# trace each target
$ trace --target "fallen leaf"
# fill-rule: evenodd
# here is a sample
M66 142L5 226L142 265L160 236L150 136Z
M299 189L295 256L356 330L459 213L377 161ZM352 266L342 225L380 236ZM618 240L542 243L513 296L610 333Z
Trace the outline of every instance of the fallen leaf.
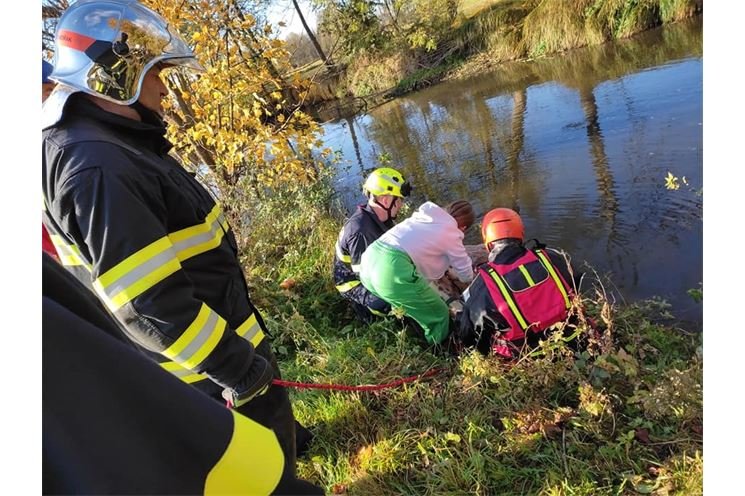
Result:
M644 444L649 444L650 442L649 433L647 429L641 428L640 429L636 429L634 436L635 436L636 440Z
M282 281L279 285L282 289L289 289L293 288L296 284L296 280L293 278L286 278L286 279Z
M339 483L332 485L332 494L337 495L341 495L346 494L348 489L347 485Z

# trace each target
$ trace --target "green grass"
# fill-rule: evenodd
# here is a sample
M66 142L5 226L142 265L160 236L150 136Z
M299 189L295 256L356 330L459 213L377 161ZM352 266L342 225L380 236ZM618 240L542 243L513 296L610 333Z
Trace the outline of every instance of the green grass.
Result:
M440 80L443 75L448 72L455 69L463 64L464 60L459 57L451 57L442 64L432 67L423 68L407 76L398 83L392 92L392 95L401 95L414 90L428 86Z
M432 379L374 393L291 391L296 417L316 434L307 457L299 461L299 474L335 494L541 494L553 495L642 494L702 494L702 338L665 325L668 308L660 299L612 309L601 296L585 300L587 312L608 328L603 340L593 341L583 353L574 352L556 335L513 367L472 353L453 360L428 348L396 319L383 319L368 327L357 323L333 287L330 274L333 248L342 219L324 206L331 201L323 181L312 188L264 198L246 237L262 242L249 247L245 258L254 300L266 318L283 373L286 379L310 382L350 384L382 383L440 366L445 371ZM296 283L289 289L281 289L278 284L290 276Z

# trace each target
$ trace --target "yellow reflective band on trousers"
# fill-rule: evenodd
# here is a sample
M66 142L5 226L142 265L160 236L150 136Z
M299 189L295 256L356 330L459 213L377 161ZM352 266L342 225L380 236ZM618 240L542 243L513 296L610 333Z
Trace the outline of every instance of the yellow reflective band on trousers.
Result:
M241 337L252 343L253 347L258 347L263 340L265 336L258 323L255 314L253 314L236 329L236 333ZM159 363L161 367L174 375L183 381L189 384L203 380L208 379L207 375L193 371L176 362L171 361Z
M231 410L234 425L233 434L222 456L206 477L204 495L233 494L268 495L275 489L281 478L285 462L284 457L274 432L258 423Z
M93 284L99 294L111 310L115 311L181 268L181 262L219 246L228 227L224 215L217 204L202 223L167 235L133 254L100 276Z
M171 346L162 352L162 354L187 368L193 369L203 362L218 344L225 330L226 324L225 320L205 304L202 304L199 313L193 322Z
M343 293L352 289L362 283L358 280L353 280L345 283L340 284L336 286L336 289L341 293Z
M513 314L523 330L527 330L528 326L524 318L514 302L510 293L507 289L505 284L502 280L500 275L490 267L488 273L495 282Z
M335 245L335 249L336 253L338 259L343 262L349 264L351 264L352 260L350 255L345 255L342 251L338 241Z
M89 272L91 269L90 265L84 261L78 248L74 245L67 244L61 236L57 235L50 235L51 240L56 250L61 262L65 266L84 266Z
M551 262L550 262L542 251L536 251L537 254L542 263L551 276L558 289L559 289L562 295L567 309L571 308L570 307L570 302L565 288L563 284L558 275L557 275Z

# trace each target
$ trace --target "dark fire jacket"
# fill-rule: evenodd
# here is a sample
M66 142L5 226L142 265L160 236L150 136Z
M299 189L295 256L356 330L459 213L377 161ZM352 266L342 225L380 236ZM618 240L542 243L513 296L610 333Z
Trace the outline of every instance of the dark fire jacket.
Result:
M140 348L148 351L165 369L212 395L237 383L249 370L252 347L274 364L263 321L249 299L247 286L239 263L235 238L220 207L206 190L167 153L172 146L164 137L164 127L128 119L105 111L78 94L69 98L59 123L43 130L42 158L43 170L43 219L63 265L94 290L128 335Z

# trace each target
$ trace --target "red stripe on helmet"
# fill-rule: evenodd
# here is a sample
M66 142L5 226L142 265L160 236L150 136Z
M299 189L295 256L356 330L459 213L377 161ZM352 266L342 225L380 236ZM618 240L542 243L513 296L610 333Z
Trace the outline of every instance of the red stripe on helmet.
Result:
M67 47L83 52L93 44L96 40L93 38L68 30L60 30L58 35L59 45Z

